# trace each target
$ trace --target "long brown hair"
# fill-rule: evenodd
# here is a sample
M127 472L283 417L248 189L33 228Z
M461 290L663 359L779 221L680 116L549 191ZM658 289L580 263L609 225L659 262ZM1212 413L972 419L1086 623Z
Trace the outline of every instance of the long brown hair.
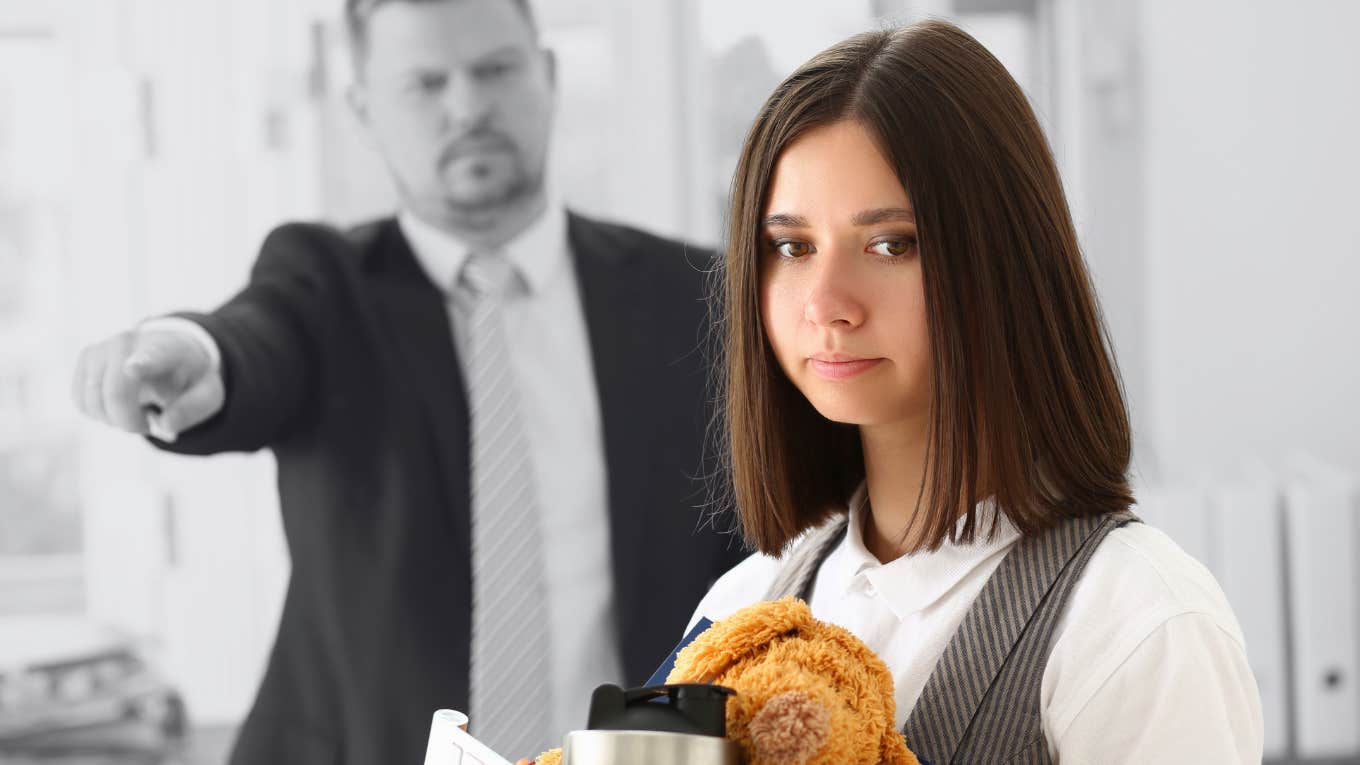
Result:
M950 23L934 21L854 36L817 55L780 84L761 109L744 142L733 181L725 255L716 271L713 307L717 340L719 498L735 504L748 542L763 552L777 554L799 533L841 510L866 472L857 428L823 419L782 373L761 325L759 299L763 217L771 175L784 148L809 129L842 120L857 120L869 130L912 201L917 223L933 368L926 479L914 522L923 546L934 550L948 539L971 543L979 526L973 510L985 492L1024 534L1036 533L1067 518L1123 510L1133 502L1126 477L1131 448L1128 419L1117 372L1051 151L1024 93L1002 65L976 40Z

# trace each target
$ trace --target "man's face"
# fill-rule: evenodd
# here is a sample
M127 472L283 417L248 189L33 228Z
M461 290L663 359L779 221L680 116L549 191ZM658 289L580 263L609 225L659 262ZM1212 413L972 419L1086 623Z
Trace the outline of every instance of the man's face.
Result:
M358 116L391 170L404 204L432 223L467 232L492 231L540 201L554 99L552 55L538 46L529 22L511 0L447 0L440 2L388 2L377 7L367 21L367 49L351 99Z

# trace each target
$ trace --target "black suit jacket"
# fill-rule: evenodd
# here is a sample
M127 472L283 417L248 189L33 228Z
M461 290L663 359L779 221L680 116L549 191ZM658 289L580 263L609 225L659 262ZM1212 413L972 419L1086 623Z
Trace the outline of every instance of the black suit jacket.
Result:
M185 314L206 328L221 347L228 396L222 412L163 448L194 454L272 448L277 458L280 498L293 567L281 622L264 681L232 755L234 763L416 763L422 760L433 710L467 707L470 613L469 442L468 409L442 295L426 277L392 218L345 232L310 224L285 224L268 235L247 287L211 315ZM692 609L714 579L740 558L739 545L704 522L699 471L706 414L705 371L699 347L706 314L701 285L710 254L639 231L570 215L568 233L588 329L604 434L618 642L628 683L642 683L677 640Z

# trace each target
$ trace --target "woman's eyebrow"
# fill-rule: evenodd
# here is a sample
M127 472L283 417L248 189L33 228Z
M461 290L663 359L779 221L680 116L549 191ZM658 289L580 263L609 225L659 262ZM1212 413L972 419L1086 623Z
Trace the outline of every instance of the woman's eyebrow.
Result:
M762 222L765 227L808 228L808 223L807 219L801 216L785 213L775 213L766 217Z
M852 223L857 226L868 226L890 221L903 221L912 223L916 222L913 210L905 208L896 207L892 208L880 208L861 211L855 214L852 219Z

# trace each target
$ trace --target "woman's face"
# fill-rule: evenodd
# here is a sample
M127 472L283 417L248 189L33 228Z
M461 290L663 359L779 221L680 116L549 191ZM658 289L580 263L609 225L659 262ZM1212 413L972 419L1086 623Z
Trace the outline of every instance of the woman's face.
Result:
M923 428L928 410L931 366L921 266L914 215L906 192L867 131L856 121L840 121L808 131L787 147L775 166L763 219L760 297L762 323L777 360L790 380L822 415L834 421L865 426L900 424Z

